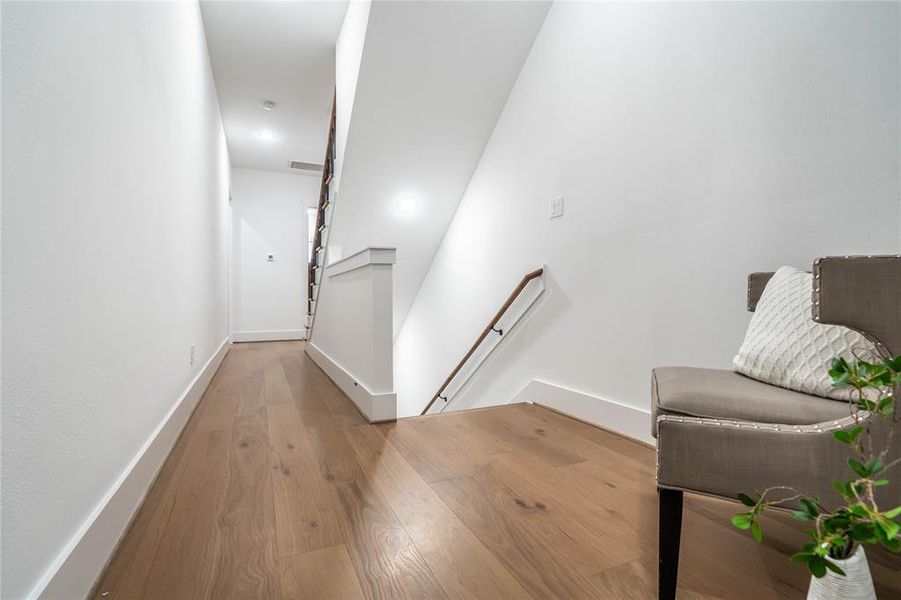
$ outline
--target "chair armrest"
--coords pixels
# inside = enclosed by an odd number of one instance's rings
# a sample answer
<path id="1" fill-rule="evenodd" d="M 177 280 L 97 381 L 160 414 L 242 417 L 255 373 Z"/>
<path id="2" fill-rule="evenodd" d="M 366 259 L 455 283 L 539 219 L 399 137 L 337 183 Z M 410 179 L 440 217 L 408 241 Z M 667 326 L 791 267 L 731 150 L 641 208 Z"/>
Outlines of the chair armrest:
<path id="1" fill-rule="evenodd" d="M 813 272 L 812 315 L 815 321 L 826 324 L 842 325 L 858 331 L 876 343 L 888 354 L 901 354 L 901 255 L 888 256 L 866 256 L 826 257 L 815 260 Z"/>

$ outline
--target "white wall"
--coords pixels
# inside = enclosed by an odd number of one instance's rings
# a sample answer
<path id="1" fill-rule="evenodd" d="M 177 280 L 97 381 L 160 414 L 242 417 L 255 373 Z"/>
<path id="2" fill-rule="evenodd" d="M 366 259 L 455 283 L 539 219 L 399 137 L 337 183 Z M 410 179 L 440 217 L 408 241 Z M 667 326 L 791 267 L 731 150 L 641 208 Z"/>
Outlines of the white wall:
<path id="1" fill-rule="evenodd" d="M 233 341 L 257 341 L 281 339 L 301 339 L 305 334 L 307 287 L 307 208 L 316 205 L 320 183 L 318 177 L 239 168 L 232 168 L 231 184 L 233 228 L 232 235 L 231 328 Z M 274 261 L 267 260 L 268 253 L 274 254 Z"/>
<path id="2" fill-rule="evenodd" d="M 649 370 L 656 365 L 677 364 L 729 368 L 749 318 L 745 311 L 746 273 L 790 264 L 804 267 L 823 254 L 897 252 L 901 246 L 899 170 L 899 5 L 850 3 L 556 3 L 552 6 L 396 343 L 395 376 L 400 415 L 419 411 L 524 272 L 548 264 L 548 297 L 516 335 L 494 355 L 457 407 L 506 402 L 534 378 L 634 407 L 649 408 Z M 548 220 L 548 199 L 565 194 L 565 217 Z"/>
<path id="3" fill-rule="evenodd" d="M 393 329 L 392 322 L 393 300 L 393 267 L 395 260 L 395 248 L 367 248 L 329 265 L 321 281 L 328 281 L 327 295 L 317 309 L 316 322 L 308 348 L 308 353 L 355 403 L 370 421 L 392 420 L 397 416 L 393 379 Z"/>
<path id="4" fill-rule="evenodd" d="M 370 0 L 351 0 L 348 5 L 335 46 L 336 124 L 335 147 L 335 173 L 332 189 L 336 194 L 339 187 L 356 91 L 368 23 L 371 4 Z"/>
<path id="5" fill-rule="evenodd" d="M 338 185 L 334 190 L 337 200 L 328 242 L 331 259 L 337 246 L 346 254 L 373 245 L 398 247 L 398 262 L 395 268 L 395 331 L 397 335 L 439 245 L 544 18 L 550 2 L 374 2 L 368 10 L 368 22 L 359 25 L 364 7 L 351 2 L 337 47 L 337 115 Z M 362 61 L 354 62 L 356 48 L 362 46 Z M 352 117 L 345 116 L 352 100 Z M 361 28 L 366 44 L 358 42 Z M 356 84 L 351 96 L 350 81 Z"/>
<path id="6" fill-rule="evenodd" d="M 119 485 L 201 370 L 227 338 L 228 159 L 198 6 L 190 3 L 6 3 L 2 12 L 2 153 L 3 157 L 2 318 L 2 426 L 2 597 L 14 599 L 41 592 L 98 515 L 104 514 L 106 500 L 118 498 Z M 79 586 L 54 591 L 72 597 L 83 597 L 115 542 L 115 530 L 100 547 L 90 548 L 89 569 L 78 569 Z M 138 484 L 117 524 L 120 532 L 154 472 L 152 468 Z M 195 364 L 189 361 L 191 344 L 195 345 Z"/>

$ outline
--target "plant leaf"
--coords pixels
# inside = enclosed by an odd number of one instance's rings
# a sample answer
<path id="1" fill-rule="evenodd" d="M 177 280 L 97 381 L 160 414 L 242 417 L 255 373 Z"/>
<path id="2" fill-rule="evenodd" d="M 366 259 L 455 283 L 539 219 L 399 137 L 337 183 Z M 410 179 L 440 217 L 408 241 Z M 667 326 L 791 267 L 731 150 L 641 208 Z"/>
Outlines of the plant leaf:
<path id="1" fill-rule="evenodd" d="M 860 409 L 870 412 L 874 411 L 876 407 L 876 402 L 863 398 L 858 400 L 857 404 Z"/>
<path id="2" fill-rule="evenodd" d="M 868 477 L 870 473 L 868 471 L 860 462 L 853 458 L 848 458 L 847 463 L 853 472 L 854 472 L 859 476 L 864 478 Z"/>
<path id="3" fill-rule="evenodd" d="M 891 395 L 887 395 L 880 399 L 877 404 L 877 410 L 882 417 L 886 418 L 894 414 L 895 410 L 893 403 L 895 398 Z"/>
<path id="4" fill-rule="evenodd" d="M 732 517 L 731 521 L 734 526 L 739 529 L 745 530 L 750 528 L 753 521 L 752 517 L 747 513 L 741 513 Z"/>
<path id="5" fill-rule="evenodd" d="M 892 358 L 887 359 L 885 362 L 886 366 L 893 371 L 897 372 L 901 372 L 901 354 Z"/>
<path id="6" fill-rule="evenodd" d="M 867 462 L 866 467 L 868 474 L 867 476 L 871 476 L 877 474 L 883 470 L 884 466 L 884 461 L 876 456 Z"/>
<path id="7" fill-rule="evenodd" d="M 901 505 L 882 514 L 889 519 L 893 519 L 901 514 Z M 886 480 L 879 480 L 887 483 L 889 482 Z"/>
<path id="8" fill-rule="evenodd" d="M 869 523 L 860 523 L 853 526 L 850 531 L 853 540 L 861 542 L 873 543 L 877 541 L 874 531 L 873 525 Z"/>
<path id="9" fill-rule="evenodd" d="M 844 576 L 847 574 L 844 571 L 834 563 L 827 559 L 824 559 L 825 565 L 828 569 L 834 572 L 839 575 Z"/>
<path id="10" fill-rule="evenodd" d="M 746 506 L 751 507 L 755 506 L 756 502 L 748 495 L 743 493 L 738 493 L 737 498 L 740 502 Z"/>
<path id="11" fill-rule="evenodd" d="M 806 498 L 799 499 L 799 504 L 804 512 L 812 517 L 816 517 L 819 513 L 818 509 L 813 502 Z"/>
<path id="12" fill-rule="evenodd" d="M 833 436 L 835 440 L 841 443 L 847 444 L 851 443 L 853 439 L 848 431 L 841 430 L 837 430 L 833 432 Z"/>
<path id="13" fill-rule="evenodd" d="M 841 481 L 837 480 L 832 481 L 834 487 L 838 493 L 842 498 L 846 499 L 848 498 L 847 493 L 845 486 Z"/>
<path id="14" fill-rule="evenodd" d="M 892 551 L 896 553 L 901 552 L 901 539 L 896 538 L 889 540 L 882 540 L 882 544 Z"/>
<path id="15" fill-rule="evenodd" d="M 751 523 L 750 528 L 752 535 L 756 542 L 760 543 L 762 540 L 763 534 L 762 536 L 762 531 L 757 520 Z"/>
<path id="16" fill-rule="evenodd" d="M 877 527 L 883 531 L 886 540 L 891 540 L 896 538 L 899 532 L 901 532 L 901 524 L 885 518 L 878 518 L 876 521 Z"/>
<path id="17" fill-rule="evenodd" d="M 807 564 L 810 571 L 814 576 L 818 578 L 822 578 L 826 573 L 827 569 L 825 563 L 825 559 L 819 556 L 814 556 L 810 558 Z"/>

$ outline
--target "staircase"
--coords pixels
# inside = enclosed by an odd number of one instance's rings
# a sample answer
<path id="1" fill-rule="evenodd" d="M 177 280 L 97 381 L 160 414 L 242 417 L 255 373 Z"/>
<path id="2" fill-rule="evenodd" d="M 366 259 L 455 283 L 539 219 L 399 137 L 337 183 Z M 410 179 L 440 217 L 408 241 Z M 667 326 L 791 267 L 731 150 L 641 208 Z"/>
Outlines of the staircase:
<path id="1" fill-rule="evenodd" d="M 335 100 L 333 100 L 329 124 L 328 136 L 316 215 L 316 228 L 308 268 L 308 291 L 306 333 L 307 341 L 311 338 L 315 317 L 319 286 L 326 261 L 327 231 L 331 217 L 331 208 L 330 187 L 334 177 L 335 161 L 335 141 L 336 123 Z"/>
<path id="2" fill-rule="evenodd" d="M 507 333 L 523 318 L 545 289 L 543 280 L 541 287 L 516 309 L 512 317 L 507 317 L 508 310 L 515 304 L 531 281 L 543 278 L 546 266 L 527 273 L 523 276 L 519 283 L 484 329 L 465 355 L 457 364 L 422 411 L 421 416 L 427 415 L 439 399 L 444 402 L 432 413 L 443 412 L 453 400 L 454 395 L 462 391 L 469 380 L 500 343 L 506 331 Z M 482 354 L 476 354 L 491 333 L 499 334 L 493 343 L 485 344 Z M 458 376 L 460 381 L 453 388 L 453 393 L 447 393 Z M 468 364 L 470 369 L 464 371 Z"/>

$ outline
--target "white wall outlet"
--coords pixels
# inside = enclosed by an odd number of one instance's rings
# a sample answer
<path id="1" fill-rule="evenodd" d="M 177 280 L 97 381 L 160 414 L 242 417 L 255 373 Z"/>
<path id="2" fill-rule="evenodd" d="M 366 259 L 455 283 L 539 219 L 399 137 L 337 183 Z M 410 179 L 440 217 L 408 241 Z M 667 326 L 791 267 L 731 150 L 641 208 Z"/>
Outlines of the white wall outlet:
<path id="1" fill-rule="evenodd" d="M 551 199 L 549 205 L 549 218 L 553 219 L 562 217 L 564 212 L 564 196 L 560 195 Z"/>
<path id="2" fill-rule="evenodd" d="M 267 261 L 274 261 L 274 254 L 272 253 L 268 253 L 267 256 Z"/>
<path id="3" fill-rule="evenodd" d="M 190 347 L 190 365 L 194 365 L 195 359 L 195 347 L 193 343 Z"/>

